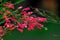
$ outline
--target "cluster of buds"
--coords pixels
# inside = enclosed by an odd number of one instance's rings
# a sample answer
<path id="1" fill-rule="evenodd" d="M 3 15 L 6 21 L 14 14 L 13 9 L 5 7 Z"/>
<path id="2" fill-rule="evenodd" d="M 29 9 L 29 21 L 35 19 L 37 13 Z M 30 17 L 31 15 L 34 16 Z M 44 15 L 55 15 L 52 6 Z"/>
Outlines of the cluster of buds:
<path id="1" fill-rule="evenodd" d="M 18 9 L 22 9 L 22 11 L 20 13 L 21 17 L 20 15 L 19 21 L 21 18 L 21 22 L 20 20 L 19 22 L 13 14 L 10 18 L 5 12 L 3 15 L 3 17 L 6 22 L 4 23 L 5 29 L 9 29 L 10 31 L 16 29 L 21 32 L 23 32 L 26 27 L 28 31 L 29 30 L 30 31 L 36 29 L 34 28 L 38 28 L 40 31 L 44 26 L 45 25 L 41 23 L 45 23 L 47 19 L 45 18 L 40 17 L 36 17 L 30 16 L 35 12 L 31 11 L 30 12 L 31 8 L 29 7 L 23 8 L 23 6 L 19 6 L 21 7 L 18 7 Z M 6 7 L 14 9 L 14 5 L 10 3 L 7 2 L 7 3 L 3 5 L 6 6 Z M 10 14 L 8 15 L 11 15 L 13 13 L 7 10 L 6 12 Z M 3 32 L 1 28 L 0 30 L 0 34 Z M 11 23 L 12 22 L 14 23 Z M 15 23 L 16 23 L 16 24 L 15 25 Z"/>

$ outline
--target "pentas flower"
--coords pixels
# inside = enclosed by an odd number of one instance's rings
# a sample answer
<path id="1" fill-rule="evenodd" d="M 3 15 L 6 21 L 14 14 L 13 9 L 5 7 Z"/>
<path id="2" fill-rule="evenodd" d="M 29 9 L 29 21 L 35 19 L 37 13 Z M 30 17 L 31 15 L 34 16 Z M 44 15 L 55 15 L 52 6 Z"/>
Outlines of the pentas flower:
<path id="1" fill-rule="evenodd" d="M 28 30 L 34 30 L 35 27 L 37 27 L 38 29 L 41 29 L 41 27 L 43 27 L 44 25 L 40 23 L 37 22 L 37 20 L 39 20 L 39 22 L 45 22 L 46 21 L 46 18 L 40 18 L 39 16 L 38 18 L 34 18 L 34 17 L 27 17 L 27 18 L 25 18 L 24 23 L 26 23 L 28 25 Z M 38 19 L 39 18 L 39 19 Z"/>
<path id="2" fill-rule="evenodd" d="M 9 17 L 11 14 L 11 12 L 7 10 L 6 11 L 3 15 L 3 17 L 5 20 L 6 21 L 4 25 L 6 29 L 12 30 L 16 29 L 20 32 L 24 32 L 23 31 L 26 27 L 28 31 L 29 30 L 30 32 L 30 30 L 34 30 L 35 28 L 35 27 L 39 29 L 41 29 L 45 26 L 39 22 L 46 22 L 47 19 L 46 18 L 38 17 L 33 17 L 30 15 L 34 13 L 31 11 L 29 10 L 31 10 L 30 7 L 27 7 L 22 10 L 20 15 L 22 16 L 17 15 L 21 18 L 21 21 L 17 22 L 19 21 L 16 21 L 19 19 L 15 18 L 15 16 L 11 15 L 13 16 Z M 10 3 L 7 3 L 3 5 L 6 6 L 6 7 L 14 9 L 14 5 Z M 24 6 L 20 6 L 19 8 L 18 6 L 18 9 L 22 9 L 23 7 Z M 0 30 L 0 34 L 2 32 L 1 28 Z M 8 13 L 10 15 L 5 14 Z M 37 8 L 36 10 L 38 10 Z M 18 16 L 16 16 L 16 17 L 17 17 Z M 16 20 L 16 19 L 17 19 L 17 20 Z"/>
<path id="3" fill-rule="evenodd" d="M 6 7 L 14 9 L 14 4 L 13 4 L 6 2 L 7 3 L 3 5 L 6 6 Z"/>
<path id="4" fill-rule="evenodd" d="M 39 29 L 42 29 L 40 28 L 44 26 L 36 21 L 39 19 L 32 17 L 28 17 L 24 20 L 24 24 L 25 22 L 28 26 L 28 30 L 34 30 L 35 26 Z"/>

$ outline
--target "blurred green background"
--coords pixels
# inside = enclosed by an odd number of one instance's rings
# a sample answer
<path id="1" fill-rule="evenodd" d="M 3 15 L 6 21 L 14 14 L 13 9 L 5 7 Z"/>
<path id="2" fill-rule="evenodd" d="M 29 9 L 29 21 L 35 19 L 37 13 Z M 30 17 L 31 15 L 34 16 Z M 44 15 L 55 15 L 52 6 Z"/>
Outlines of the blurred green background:
<path id="1" fill-rule="evenodd" d="M 60 40 L 60 24 L 52 23 L 46 23 L 45 26 L 46 28 L 47 26 L 48 30 L 40 30 L 34 29 L 36 30 L 30 31 L 25 30 L 23 31 L 25 32 L 21 33 L 16 30 L 15 30 L 8 34 L 4 36 L 4 40 Z"/>

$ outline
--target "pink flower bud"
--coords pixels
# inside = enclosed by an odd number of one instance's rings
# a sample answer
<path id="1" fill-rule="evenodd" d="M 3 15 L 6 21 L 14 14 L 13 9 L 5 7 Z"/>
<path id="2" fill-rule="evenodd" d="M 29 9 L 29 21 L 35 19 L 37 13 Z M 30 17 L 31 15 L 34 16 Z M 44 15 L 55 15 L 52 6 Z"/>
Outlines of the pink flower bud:
<path id="1" fill-rule="evenodd" d="M 46 18 L 42 18 L 38 17 L 37 19 L 41 22 L 46 22 L 47 19 Z"/>
<path id="2" fill-rule="evenodd" d="M 26 11 L 31 9 L 29 8 L 31 7 L 26 7 L 28 8 L 26 8 L 22 9 Z"/>
<path id="3" fill-rule="evenodd" d="M 23 7 L 24 6 L 19 6 L 18 9 L 22 9 Z"/>

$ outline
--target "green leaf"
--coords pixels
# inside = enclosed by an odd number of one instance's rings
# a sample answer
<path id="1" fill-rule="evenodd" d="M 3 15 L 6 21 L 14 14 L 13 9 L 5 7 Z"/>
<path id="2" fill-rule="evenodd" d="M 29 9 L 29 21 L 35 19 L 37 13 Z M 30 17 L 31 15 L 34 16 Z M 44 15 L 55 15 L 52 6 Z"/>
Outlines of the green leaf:
<path id="1" fill-rule="evenodd" d="M 16 5 L 25 0 L 19 0 L 15 3 L 14 4 Z"/>

